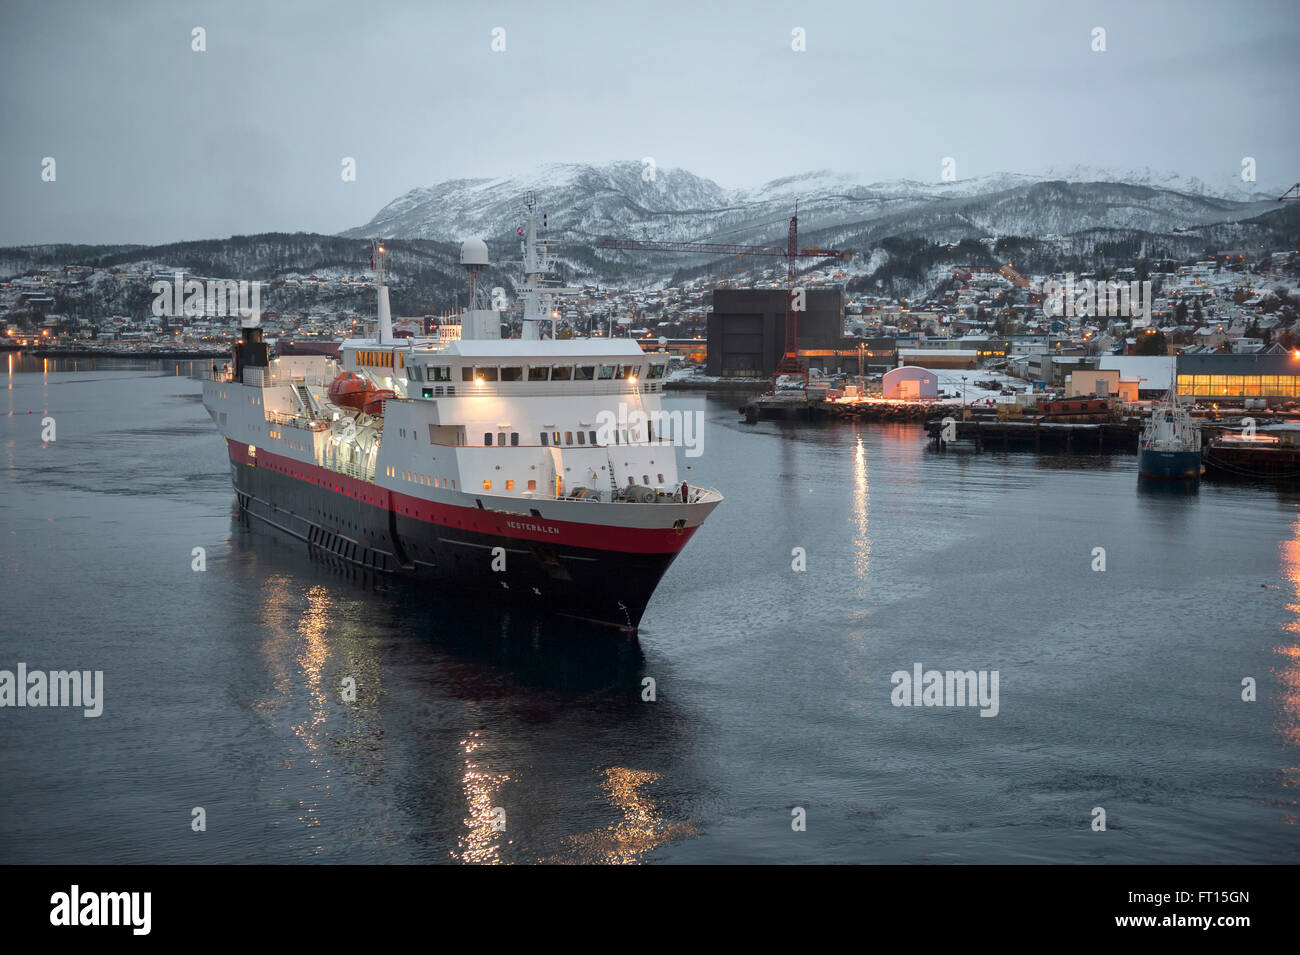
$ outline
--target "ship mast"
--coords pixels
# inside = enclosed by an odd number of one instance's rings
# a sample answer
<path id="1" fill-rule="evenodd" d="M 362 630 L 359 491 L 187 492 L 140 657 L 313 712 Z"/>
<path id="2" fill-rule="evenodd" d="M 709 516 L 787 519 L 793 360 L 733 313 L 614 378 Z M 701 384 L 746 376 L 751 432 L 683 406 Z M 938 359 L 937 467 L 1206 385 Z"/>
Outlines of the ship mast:
<path id="1" fill-rule="evenodd" d="M 545 277 L 553 270 L 556 259 L 550 252 L 549 243 L 537 239 L 536 205 L 534 193 L 528 192 L 525 198 L 525 221 L 522 227 L 523 282 L 519 287 L 524 302 L 523 323 L 521 337 L 528 340 L 541 339 L 541 322 L 551 321 L 551 339 L 556 337 L 556 317 L 551 309 L 551 302 L 556 295 L 578 293 L 580 289 L 548 285 Z M 543 229 L 547 217 L 543 214 Z"/>

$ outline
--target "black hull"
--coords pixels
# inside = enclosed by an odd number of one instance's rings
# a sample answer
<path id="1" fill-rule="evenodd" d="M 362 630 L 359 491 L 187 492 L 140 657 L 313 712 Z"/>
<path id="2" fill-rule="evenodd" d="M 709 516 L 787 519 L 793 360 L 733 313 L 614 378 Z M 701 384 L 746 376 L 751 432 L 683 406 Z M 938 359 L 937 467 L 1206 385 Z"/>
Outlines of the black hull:
<path id="1" fill-rule="evenodd" d="M 1139 450 L 1139 473 L 1141 477 L 1154 480 L 1189 481 L 1199 481 L 1202 471 L 1201 455 L 1197 451 L 1160 451 L 1143 448 Z"/>
<path id="2" fill-rule="evenodd" d="M 357 566 L 431 585 L 440 596 L 498 603 L 509 602 L 635 633 L 650 597 L 677 554 L 643 554 L 552 545 L 427 523 L 265 468 L 232 461 L 232 477 L 241 508 L 247 514 L 326 553 Z"/>

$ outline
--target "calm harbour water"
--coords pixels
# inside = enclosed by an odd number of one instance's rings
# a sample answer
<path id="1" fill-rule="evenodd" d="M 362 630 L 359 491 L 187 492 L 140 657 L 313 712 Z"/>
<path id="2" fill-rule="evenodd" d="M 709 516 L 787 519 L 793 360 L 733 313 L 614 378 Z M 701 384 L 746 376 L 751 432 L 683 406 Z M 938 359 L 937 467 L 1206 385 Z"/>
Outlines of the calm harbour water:
<path id="1" fill-rule="evenodd" d="M 1139 491 L 1135 459 L 929 454 L 917 426 L 740 424 L 735 396 L 670 398 L 669 406 L 705 413 L 704 450 L 686 476 L 728 496 L 662 581 L 636 644 L 501 610 L 480 613 L 313 558 L 301 544 L 238 520 L 223 446 L 180 362 L 39 361 L 4 354 L 7 390 L 0 406 L 0 668 L 104 670 L 105 713 L 95 720 L 68 709 L 0 709 L 0 862 L 128 863 L 321 862 L 1285 862 L 1300 859 L 1300 492 L 1206 483 L 1193 495 Z M 999 671 L 1000 711 L 891 706 L 892 672 L 925 668 Z M 339 700 L 344 677 L 357 680 L 357 703 Z M 1241 701 L 1242 678 L 1257 680 L 1258 702 Z M 1106 808 L 1108 831 L 1091 831 L 1092 808 Z M 43 416 L 56 418 L 57 441 L 41 442 Z M 807 550 L 807 572 L 791 571 L 793 547 Z M 192 808 L 205 808 L 207 831 L 191 832 Z M 806 809 L 807 831 L 791 831 L 792 808 Z M 206 548 L 207 571 L 191 570 L 193 547 Z M 641 701 L 643 678 L 656 680 L 657 701 Z M 1106 572 L 1092 571 L 1094 547 L 1106 548 Z M 493 807 L 505 809 L 505 831 L 493 829 Z"/>

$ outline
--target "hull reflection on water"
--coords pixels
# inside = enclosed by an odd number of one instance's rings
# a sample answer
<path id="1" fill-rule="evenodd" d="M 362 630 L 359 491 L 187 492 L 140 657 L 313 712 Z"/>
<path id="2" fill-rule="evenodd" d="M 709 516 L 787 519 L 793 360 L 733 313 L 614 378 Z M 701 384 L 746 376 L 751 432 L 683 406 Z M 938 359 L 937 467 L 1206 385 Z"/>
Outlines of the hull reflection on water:
<path id="1" fill-rule="evenodd" d="M 619 683 L 638 672 L 645 660 L 636 634 L 616 633 L 605 626 L 507 604 L 490 604 L 480 599 L 456 594 L 443 594 L 416 582 L 370 572 L 320 551 L 303 548 L 256 521 L 241 520 L 235 512 L 235 540 L 246 542 L 250 555 L 258 559 L 269 557 L 287 574 L 295 571 L 325 588 L 342 587 L 372 622 L 401 633 L 417 633 L 438 649 L 468 660 L 490 661 L 509 668 L 518 679 L 531 685 L 564 687 L 585 691 Z"/>
<path id="2" fill-rule="evenodd" d="M 408 821 L 390 820 L 369 835 L 384 845 L 427 844 L 431 855 L 418 858 L 477 864 L 547 861 L 625 863 L 643 861 L 650 852 L 699 834 L 690 814 L 655 794 L 687 749 L 680 740 L 687 722 L 669 701 L 645 702 L 641 697 L 647 662 L 637 639 L 611 640 L 608 627 L 446 598 L 408 581 L 366 573 L 350 564 L 307 552 L 256 522 L 245 523 L 235 514 L 232 555 L 249 579 L 262 581 L 260 623 L 266 693 L 252 705 L 280 739 L 282 759 L 259 781 L 285 829 L 297 829 L 294 850 L 322 854 L 339 826 L 356 827 L 356 819 L 340 814 L 357 779 L 369 790 L 397 790 L 381 804 L 398 807 Z M 354 701 L 340 707 L 340 685 L 345 676 L 356 676 Z M 696 794 L 710 787 L 693 780 L 686 788 Z"/>

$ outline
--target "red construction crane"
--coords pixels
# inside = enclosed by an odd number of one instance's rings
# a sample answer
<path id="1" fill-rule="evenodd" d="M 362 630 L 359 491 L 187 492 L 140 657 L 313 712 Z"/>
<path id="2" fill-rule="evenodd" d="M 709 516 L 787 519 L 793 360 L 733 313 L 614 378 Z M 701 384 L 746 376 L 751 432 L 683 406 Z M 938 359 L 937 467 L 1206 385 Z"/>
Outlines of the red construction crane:
<path id="1" fill-rule="evenodd" d="M 806 373 L 798 359 L 797 314 L 795 299 L 796 260 L 800 258 L 826 259 L 833 258 L 848 260 L 852 258 L 852 251 L 813 247 L 800 249 L 797 243 L 797 211 L 790 220 L 786 247 L 674 241 L 648 241 L 610 238 L 597 241 L 595 247 L 604 249 L 673 252 L 694 252 L 718 254 L 781 256 L 788 260 L 788 290 L 785 313 L 785 343 L 783 356 L 776 370 L 776 374 L 803 374 L 806 383 Z"/>

